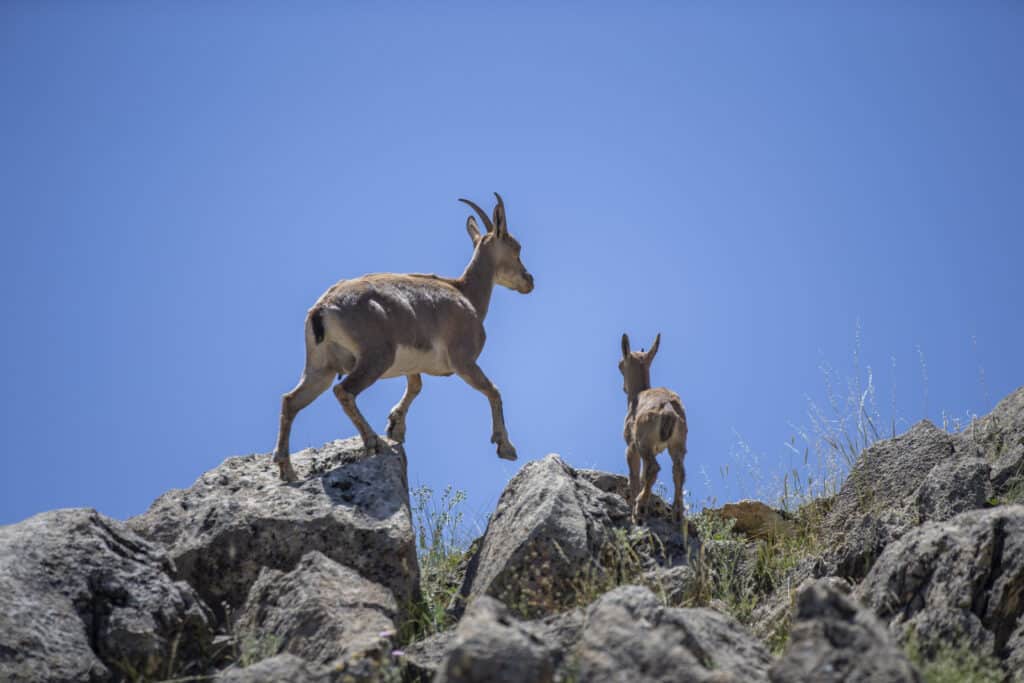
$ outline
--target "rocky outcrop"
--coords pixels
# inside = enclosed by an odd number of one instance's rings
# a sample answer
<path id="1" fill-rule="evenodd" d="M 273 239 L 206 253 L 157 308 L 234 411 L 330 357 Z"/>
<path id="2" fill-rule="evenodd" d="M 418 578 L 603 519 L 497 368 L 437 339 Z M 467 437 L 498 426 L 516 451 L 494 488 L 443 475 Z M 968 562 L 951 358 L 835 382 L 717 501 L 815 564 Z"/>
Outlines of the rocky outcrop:
<path id="1" fill-rule="evenodd" d="M 486 595 L 471 602 L 456 630 L 448 652 L 439 665 L 435 683 L 518 683 L 526 681 L 534 683 L 549 683 L 553 680 L 555 668 L 553 653 L 535 631 L 513 618 L 503 604 Z"/>
<path id="2" fill-rule="evenodd" d="M 795 533 L 795 524 L 780 512 L 760 501 L 746 499 L 733 503 L 728 503 L 717 509 L 707 512 L 725 520 L 733 520 L 732 531 L 754 539 L 767 539 L 783 537 L 792 537 Z"/>
<path id="3" fill-rule="evenodd" d="M 264 567 L 289 573 L 307 552 L 314 550 L 391 590 L 400 608 L 408 605 L 418 590 L 418 567 L 410 516 L 405 453 L 395 444 L 379 455 L 365 456 L 360 439 L 350 439 L 295 453 L 291 458 L 301 478 L 296 484 L 280 483 L 275 469 L 267 456 L 235 456 L 202 476 L 187 490 L 173 490 L 157 499 L 146 513 L 129 520 L 129 525 L 141 535 L 164 546 L 175 563 L 177 576 L 191 584 L 220 615 L 222 602 L 236 610 L 243 605 L 251 587 Z"/>
<path id="4" fill-rule="evenodd" d="M 701 681 L 764 681 L 771 661 L 767 651 L 730 617 L 708 609 L 664 607 L 648 589 L 637 586 L 625 586 L 605 594 L 589 608 L 578 655 L 579 682 L 661 683 Z"/>
<path id="5" fill-rule="evenodd" d="M 918 523 L 916 492 L 933 468 L 957 460 L 956 437 L 939 429 L 929 422 L 922 420 L 901 436 L 876 443 L 863 452 L 844 483 L 824 521 L 825 533 L 834 549 L 826 558 L 827 574 L 858 580 L 864 576 L 885 547 Z M 958 496 L 960 491 L 954 491 L 950 496 Z"/>
<path id="6" fill-rule="evenodd" d="M 255 663 L 246 667 L 232 667 L 220 673 L 215 679 L 218 683 L 334 683 L 343 680 L 340 673 L 330 668 L 311 663 L 297 656 L 285 653 Z M 349 683 L 355 683 L 358 679 L 351 677 Z"/>
<path id="7" fill-rule="evenodd" d="M 332 662 L 361 660 L 366 658 L 379 659 L 390 651 L 398 609 L 394 598 L 389 590 L 364 578 L 350 568 L 338 564 L 316 550 L 305 555 L 294 570 L 287 573 L 265 568 L 250 590 L 248 598 L 235 626 L 236 637 L 245 641 L 263 643 L 275 653 L 288 652 L 311 662 L 326 664 Z"/>
<path id="8" fill-rule="evenodd" d="M 998 403 L 991 413 L 972 422 L 959 436 L 958 449 L 964 451 L 968 457 L 980 457 L 990 465 L 990 480 L 994 497 L 1009 502 L 1024 503 L 1024 387 L 1021 387 Z"/>
<path id="9" fill-rule="evenodd" d="M 619 476 L 572 469 L 555 454 L 527 464 L 508 484 L 469 564 L 460 594 L 468 601 L 484 595 L 496 597 L 522 616 L 533 617 L 554 613 L 578 601 L 581 585 L 597 583 L 609 571 L 621 571 L 624 549 L 639 570 L 679 564 L 696 555 L 697 539 L 666 518 L 651 516 L 641 528 L 632 527 L 627 502 L 617 490 Z"/>
<path id="10" fill-rule="evenodd" d="M 28 682 L 69 681 L 97 682 L 136 677 L 157 678 L 200 671 L 212 643 L 212 616 L 188 585 L 170 578 L 172 566 L 163 550 L 139 537 L 123 524 L 89 509 L 69 509 L 42 513 L 20 523 L 0 528 L 0 680 Z"/>
<path id="11" fill-rule="evenodd" d="M 607 544 L 612 541 L 614 529 L 623 529 L 628 525 L 629 511 L 624 500 L 617 495 L 604 492 L 582 477 L 554 454 L 540 460 L 527 463 L 509 483 L 499 499 L 496 511 L 491 517 L 477 553 L 471 560 L 461 593 L 470 601 L 485 595 L 496 597 L 522 615 L 533 616 L 557 610 L 573 598 L 573 583 L 581 571 L 591 566 Z"/>
<path id="12" fill-rule="evenodd" d="M 1007 662 L 1024 662 L 1024 618 L 1024 506 L 1014 505 L 963 513 L 945 522 L 928 523 L 910 532 L 887 548 L 858 589 L 858 595 L 905 642 L 912 638 L 925 657 L 933 655 L 944 646 L 954 645 Z"/>
<path id="13" fill-rule="evenodd" d="M 880 622 L 867 610 L 857 605 L 848 595 L 849 587 L 839 580 L 820 580 L 806 584 L 798 593 L 789 645 L 784 654 L 771 668 L 769 676 L 773 683 L 908 683 L 922 681 L 921 676 Z"/>

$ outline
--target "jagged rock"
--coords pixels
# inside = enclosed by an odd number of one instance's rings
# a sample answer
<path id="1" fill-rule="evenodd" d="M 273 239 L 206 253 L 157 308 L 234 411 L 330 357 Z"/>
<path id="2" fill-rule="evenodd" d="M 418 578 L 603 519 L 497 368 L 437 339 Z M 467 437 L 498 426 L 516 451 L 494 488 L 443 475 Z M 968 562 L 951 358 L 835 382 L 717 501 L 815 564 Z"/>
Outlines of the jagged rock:
<path id="1" fill-rule="evenodd" d="M 991 465 L 991 481 L 994 496 L 1001 499 L 1007 497 L 1012 499 L 1008 502 L 1024 503 L 1024 387 L 1020 387 L 1004 399 L 987 415 L 975 421 L 959 434 L 960 440 L 959 447 L 971 455 L 983 458 Z"/>
<path id="2" fill-rule="evenodd" d="M 288 573 L 265 568 L 253 585 L 235 627 L 236 634 L 240 639 L 269 644 L 274 653 L 288 652 L 309 661 L 325 664 L 337 660 L 379 659 L 389 651 L 398 610 L 391 591 L 362 577 L 353 570 L 337 563 L 316 550 L 303 556 L 296 568 Z"/>
<path id="3" fill-rule="evenodd" d="M 767 652 L 731 618 L 709 609 L 663 607 L 648 589 L 637 586 L 624 586 L 605 594 L 590 607 L 578 652 L 579 682 L 626 683 L 764 681 L 771 659 Z"/>
<path id="4" fill-rule="evenodd" d="M 532 621 L 515 622 L 520 629 L 531 634 L 534 639 L 545 644 L 551 664 L 555 671 L 555 681 L 564 680 L 567 673 L 565 669 L 573 665 L 571 653 L 581 634 L 585 618 L 585 612 L 578 608 Z M 401 660 L 409 678 L 415 681 L 432 681 L 442 663 L 456 643 L 456 628 L 429 637 L 405 648 Z M 515 621 L 506 615 L 510 622 Z"/>
<path id="5" fill-rule="evenodd" d="M 910 532 L 887 548 L 858 589 L 858 595 L 904 642 L 913 637 L 922 653 L 928 658 L 945 645 L 954 645 L 1003 660 L 1018 662 L 1024 660 L 1020 632 L 1024 610 L 1024 506 L 1013 505 L 962 513 L 948 521 L 928 523 Z"/>
<path id="6" fill-rule="evenodd" d="M 582 588 L 597 581 L 608 572 L 622 572 L 622 562 L 636 564 L 635 570 L 680 564 L 698 553 L 699 540 L 669 518 L 651 517 L 640 527 L 631 526 L 627 501 L 616 491 L 618 475 L 571 468 L 556 455 L 528 463 L 508 484 L 469 564 L 460 594 L 462 601 L 484 595 L 495 596 L 523 617 L 537 617 L 556 612 L 577 602 Z"/>
<path id="7" fill-rule="evenodd" d="M 449 650 L 439 666 L 435 683 L 551 683 L 555 668 L 552 652 L 536 632 L 510 616 L 509 610 L 499 602 L 487 596 L 481 596 L 471 602 L 457 628 Z"/>
<path id="8" fill-rule="evenodd" d="M 929 422 L 922 420 L 901 436 L 879 442 L 864 450 L 833 502 L 823 527 L 833 549 L 826 558 L 827 573 L 857 580 L 863 577 L 886 546 L 918 523 L 918 514 L 915 503 L 917 489 L 936 465 L 956 461 L 955 437 L 939 429 Z M 949 499 L 962 495 L 960 489 L 950 492 Z M 965 497 L 974 496 L 970 491 Z"/>
<path id="9" fill-rule="evenodd" d="M 697 595 L 699 578 L 696 571 L 688 565 L 675 566 L 677 567 L 658 568 L 643 573 L 636 582 L 646 587 L 656 595 L 665 603 L 671 606 L 685 606 L 694 600 Z"/>
<path id="10" fill-rule="evenodd" d="M 219 612 L 223 601 L 235 609 L 241 606 L 263 567 L 290 572 L 306 552 L 316 550 L 392 591 L 401 609 L 408 605 L 418 589 L 418 567 L 409 507 L 405 454 L 399 445 L 391 445 L 381 454 L 366 456 L 360 439 L 349 439 L 293 454 L 292 461 L 302 479 L 292 485 L 280 482 L 269 456 L 235 456 L 200 477 L 188 490 L 173 490 L 158 498 L 147 512 L 128 521 L 130 526 L 140 534 L 165 546 L 175 563 L 178 577 L 187 581 Z"/>
<path id="11" fill-rule="evenodd" d="M 921 676 L 882 625 L 870 612 L 860 607 L 842 590 L 840 581 L 820 580 L 806 583 L 798 593 L 789 645 L 784 654 L 771 668 L 768 678 L 775 683 L 858 683 L 901 683 L 922 681 Z"/>
<path id="12" fill-rule="evenodd" d="M 219 674 L 215 680 L 220 683 L 332 683 L 342 680 L 340 675 L 333 669 L 309 662 L 293 654 L 285 653 L 261 661 L 244 668 L 233 667 Z"/>
<path id="13" fill-rule="evenodd" d="M 760 501 L 747 499 L 732 503 L 728 503 L 717 509 L 708 510 L 708 513 L 723 519 L 730 519 L 735 520 L 732 531 L 754 539 L 764 539 L 793 536 L 796 530 L 794 524 L 781 513 Z"/>
<path id="14" fill-rule="evenodd" d="M 613 539 L 614 529 L 628 527 L 629 511 L 623 498 L 600 490 L 566 464 L 556 455 L 550 455 L 540 460 L 527 463 L 506 487 L 490 520 L 478 552 L 471 561 L 460 593 L 471 601 L 485 595 L 496 597 L 522 615 L 535 616 L 558 609 L 573 598 L 573 581 L 599 557 L 605 545 Z"/>
<path id="15" fill-rule="evenodd" d="M 965 511 L 984 508 L 993 494 L 989 479 L 991 469 L 989 464 L 978 458 L 960 458 L 947 462 L 940 463 L 930 470 L 916 493 L 916 506 L 920 522 L 929 521 L 943 521 Z"/>
<path id="16" fill-rule="evenodd" d="M 212 641 L 211 614 L 188 584 L 170 579 L 171 566 L 163 550 L 139 537 L 123 524 L 89 509 L 63 509 L 40 514 L 17 524 L 0 527 L 0 681 L 97 681 L 120 680 L 133 674 L 150 677 L 197 673 Z"/>
<path id="17" fill-rule="evenodd" d="M 617 495 L 628 503 L 629 497 L 629 485 L 627 476 L 591 469 L 576 469 L 576 473 L 603 491 Z M 672 507 L 659 496 L 653 496 L 650 502 L 649 517 L 671 519 L 672 515 Z"/>

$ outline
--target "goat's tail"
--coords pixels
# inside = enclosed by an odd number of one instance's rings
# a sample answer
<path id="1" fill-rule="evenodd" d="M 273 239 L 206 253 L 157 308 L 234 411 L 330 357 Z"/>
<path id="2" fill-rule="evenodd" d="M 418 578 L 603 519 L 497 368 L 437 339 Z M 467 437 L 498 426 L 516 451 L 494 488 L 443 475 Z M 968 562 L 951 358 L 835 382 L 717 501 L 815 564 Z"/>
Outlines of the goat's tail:
<path id="1" fill-rule="evenodd" d="M 678 422 L 678 417 L 673 411 L 665 410 L 660 415 L 659 436 L 660 442 L 666 442 L 671 438 Z"/>
<path id="2" fill-rule="evenodd" d="M 320 344 L 324 339 L 325 333 L 322 315 L 322 310 L 319 306 L 315 306 L 310 312 L 309 317 L 316 344 Z"/>

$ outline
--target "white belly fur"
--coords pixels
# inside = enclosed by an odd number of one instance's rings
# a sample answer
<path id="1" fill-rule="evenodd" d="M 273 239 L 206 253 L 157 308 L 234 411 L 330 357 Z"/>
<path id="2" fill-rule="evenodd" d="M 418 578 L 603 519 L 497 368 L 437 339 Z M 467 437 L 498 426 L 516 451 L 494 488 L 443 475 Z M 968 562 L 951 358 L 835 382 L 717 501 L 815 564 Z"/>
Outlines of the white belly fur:
<path id="1" fill-rule="evenodd" d="M 433 375 L 445 375 L 453 372 L 448 361 L 447 350 L 442 347 L 424 350 L 406 346 L 398 346 L 393 364 L 382 377 L 389 378 L 418 373 Z"/>

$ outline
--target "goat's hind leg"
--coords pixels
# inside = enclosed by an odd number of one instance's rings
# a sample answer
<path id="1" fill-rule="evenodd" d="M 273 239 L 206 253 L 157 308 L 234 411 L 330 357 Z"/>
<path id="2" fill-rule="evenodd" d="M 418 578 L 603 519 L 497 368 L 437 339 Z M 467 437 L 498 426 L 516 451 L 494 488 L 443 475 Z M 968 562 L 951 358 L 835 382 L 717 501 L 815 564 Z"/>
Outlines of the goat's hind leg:
<path id="1" fill-rule="evenodd" d="M 652 495 L 652 490 L 657 478 L 660 467 L 656 458 L 656 453 L 648 452 L 643 454 L 643 477 L 642 489 L 635 506 L 634 516 L 642 519 L 648 517 L 649 511 L 650 499 Z"/>
<path id="2" fill-rule="evenodd" d="M 405 420 L 410 405 L 422 389 L 422 379 L 420 374 L 409 374 L 407 378 L 407 386 L 400 401 L 391 411 L 388 416 L 387 437 L 399 443 L 404 443 L 405 439 L 406 425 Z"/>
<path id="3" fill-rule="evenodd" d="M 297 386 L 291 391 L 283 395 L 278 436 L 272 460 L 278 465 L 280 478 L 284 481 L 294 481 L 298 478 L 291 464 L 289 448 L 290 432 L 293 421 L 298 412 L 307 406 L 330 386 L 334 372 L 328 368 L 311 368 L 307 366 Z"/>
<path id="4" fill-rule="evenodd" d="M 358 359 L 354 368 L 333 390 L 337 399 L 361 436 L 367 455 L 380 451 L 380 439 L 359 410 L 356 404 L 356 397 L 383 375 L 394 359 L 394 351 L 363 355 Z"/>
<path id="5" fill-rule="evenodd" d="M 673 465 L 674 500 L 673 501 L 673 520 L 677 523 L 681 523 L 683 519 L 683 486 L 685 482 L 685 475 L 684 460 L 686 453 L 685 441 L 682 445 L 678 444 L 670 444 L 669 450 Z"/>

